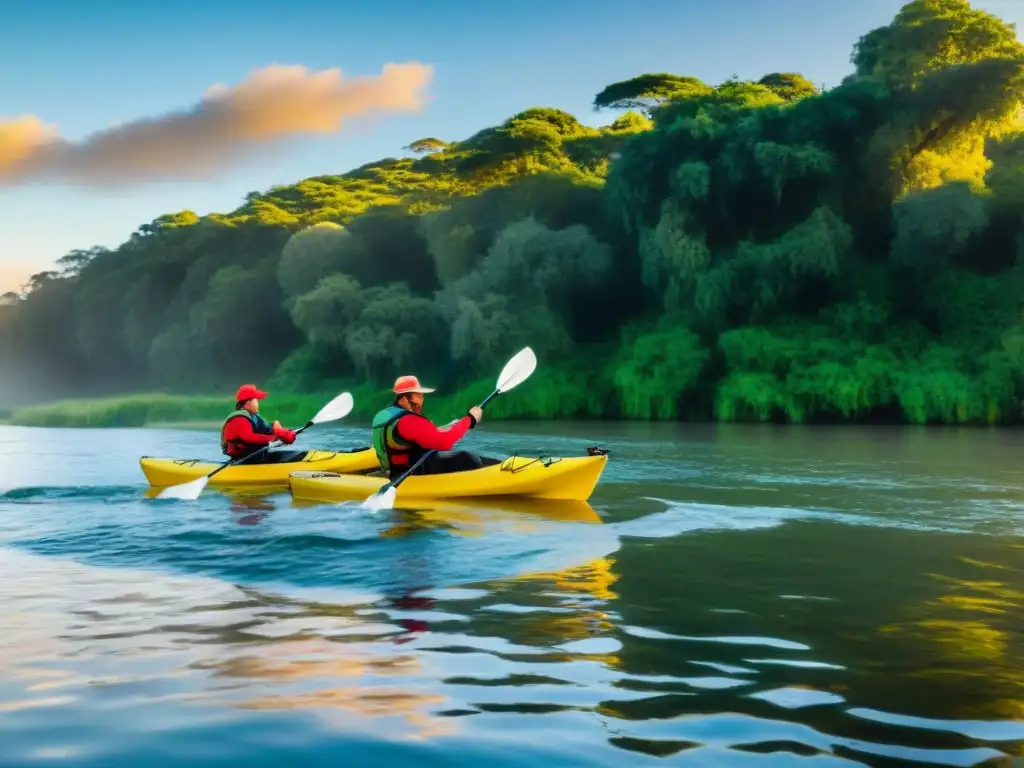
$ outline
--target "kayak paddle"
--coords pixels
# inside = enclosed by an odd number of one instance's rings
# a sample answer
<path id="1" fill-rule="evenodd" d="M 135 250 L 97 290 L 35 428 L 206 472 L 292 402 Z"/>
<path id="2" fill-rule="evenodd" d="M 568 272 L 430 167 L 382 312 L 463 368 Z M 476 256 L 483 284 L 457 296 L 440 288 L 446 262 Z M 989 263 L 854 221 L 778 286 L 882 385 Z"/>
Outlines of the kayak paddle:
<path id="1" fill-rule="evenodd" d="M 479 408 L 483 408 L 493 398 L 510 390 L 525 381 L 535 370 L 537 363 L 536 356 L 530 347 L 526 347 L 514 356 L 505 366 L 498 377 L 495 390 L 483 400 Z M 432 450 L 427 452 L 404 473 L 399 477 L 385 485 L 363 502 L 361 507 L 375 511 L 392 508 L 397 487 L 408 477 L 429 457 L 438 451 Z"/>
<path id="2" fill-rule="evenodd" d="M 256 451 L 245 456 L 225 462 L 206 475 L 189 482 L 163 488 L 155 498 L 164 499 L 170 498 L 186 500 L 193 500 L 197 499 L 212 477 L 224 469 L 237 463 L 255 456 L 270 448 L 272 443 L 264 446 Z M 315 424 L 338 420 L 348 415 L 354 407 L 353 396 L 348 392 L 343 392 L 328 403 L 308 422 L 302 427 L 296 431 L 296 436 Z"/>

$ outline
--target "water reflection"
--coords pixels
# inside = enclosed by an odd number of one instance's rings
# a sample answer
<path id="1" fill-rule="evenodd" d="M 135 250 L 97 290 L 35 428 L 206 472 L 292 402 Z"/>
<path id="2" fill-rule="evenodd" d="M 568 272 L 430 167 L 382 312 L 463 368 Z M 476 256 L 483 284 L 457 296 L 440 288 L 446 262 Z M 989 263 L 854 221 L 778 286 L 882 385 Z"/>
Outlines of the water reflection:
<path id="1" fill-rule="evenodd" d="M 1020 656 L 1022 576 L 1010 563 L 1017 556 L 1014 547 L 985 537 L 966 538 L 798 521 L 775 527 L 751 527 L 741 538 L 709 532 L 682 538 L 649 540 L 642 552 L 627 546 L 619 553 L 622 630 L 640 642 L 624 643 L 622 668 L 637 674 L 669 668 L 665 644 L 673 644 L 676 663 L 706 665 L 748 685 L 733 688 L 749 702 L 741 710 L 763 717 L 782 717 L 831 735 L 833 744 L 872 755 L 950 765 L 967 765 L 1004 754 L 1019 755 L 1023 743 L 1024 659 Z M 650 729 L 650 719 L 683 717 L 694 711 L 704 712 L 731 705 L 667 698 L 614 709 L 615 716 L 646 721 L 633 734 L 637 739 Z M 688 584 L 686 592 L 651 590 L 650 579 L 656 573 L 667 583 Z M 743 589 L 723 587 L 724 574 L 735 574 Z M 811 595 L 797 593 L 799 586 L 814 589 Z M 664 680 L 668 691 L 678 682 Z"/>
<path id="2" fill-rule="evenodd" d="M 4 630 L 0 644 L 0 761 L 29 766 L 62 755 L 74 765 L 140 764 L 152 755 L 174 755 L 179 764 L 284 762 L 409 764 L 449 759 L 467 764 L 656 765 L 678 761 L 725 765 L 756 761 L 884 765 L 974 765 L 1022 753 L 1021 547 L 994 534 L 1015 530 L 1015 500 L 999 467 L 937 481 L 913 456 L 913 435 L 888 448 L 868 442 L 846 451 L 828 432 L 744 440 L 712 430 L 708 440 L 623 437 L 607 482 L 590 504 L 502 501 L 446 503 L 370 516 L 348 506 L 293 503 L 286 494 L 205 494 L 196 504 L 139 504 L 137 486 L 18 490 L 3 498 L 0 536 L 28 552 L 0 548 Z M 969 444 L 963 434 L 945 447 Z"/>
<path id="3" fill-rule="evenodd" d="M 435 529 L 462 535 L 480 535 L 489 529 L 499 528 L 524 533 L 535 531 L 543 522 L 582 523 L 602 523 L 601 517 L 587 501 L 564 500 L 521 497 L 495 498 L 483 497 L 464 500 L 431 500 L 415 507 L 401 506 L 376 514 L 390 522 L 390 526 L 380 532 L 380 536 L 391 537 L 403 536 L 419 531 Z M 292 498 L 289 503 L 293 508 L 311 510 L 330 508 L 351 508 L 346 506 Z"/>
<path id="4" fill-rule="evenodd" d="M 238 525 L 249 526 L 257 525 L 268 517 L 271 512 L 276 508 L 274 501 L 266 495 L 248 494 L 231 494 L 230 499 L 230 510 L 235 516 L 234 520 Z"/>
<path id="5" fill-rule="evenodd" d="M 773 620 L 764 598 L 733 603 L 744 607 L 731 634 L 706 632 L 689 607 L 672 619 L 663 611 L 645 615 L 645 603 L 667 594 L 652 587 L 651 578 L 664 578 L 669 562 L 685 564 L 676 542 L 666 553 L 648 544 L 644 568 L 629 570 L 631 550 L 548 571 L 538 571 L 452 589 L 419 582 L 411 589 L 360 600 L 315 600 L 207 579 L 97 568 L 1 550 L 0 577 L 19 588 L 11 601 L 1 672 L 8 684 L 0 700 L 5 716 L 0 732 L 12 736 L 41 712 L 59 712 L 115 700 L 144 700 L 173 722 L 192 719 L 181 710 L 263 712 L 314 719 L 321 728 L 385 740 L 487 739 L 511 717 L 545 716 L 551 729 L 579 734 L 586 754 L 598 755 L 602 745 L 638 756 L 684 754 L 728 761 L 735 751 L 832 756 L 873 764 L 880 756 L 962 766 L 1014 751 L 999 741 L 1022 738 L 1007 723 L 935 721 L 866 705 L 872 687 L 856 680 L 872 669 L 861 661 L 854 677 L 838 650 L 802 642 L 784 629 L 782 606 L 831 606 L 844 601 L 793 600 L 793 592 L 778 590 Z M 1012 661 L 1003 645 L 958 644 L 967 656 L 927 657 L 908 673 L 922 673 L 924 663 L 955 670 L 970 658 L 983 676 Z M 986 589 L 1003 601 L 1010 586 L 933 578 L 950 591 Z M 918 653 L 934 639 L 906 635 L 907 653 Z M 959 612 L 946 593 L 922 604 Z M 761 635 L 742 633 L 749 616 L 757 616 Z M 120 725 L 107 719 L 97 725 L 99 735 L 116 732 Z M 881 631 L 878 648 L 891 654 L 891 632 Z"/>
<path id="6" fill-rule="evenodd" d="M 987 560 L 958 555 L 948 558 L 944 573 L 932 572 L 925 575 L 936 588 L 931 597 L 908 607 L 905 619 L 881 626 L 879 633 L 896 646 L 895 653 L 924 656 L 928 664 L 918 664 L 904 672 L 898 672 L 924 701 L 941 696 L 943 705 L 915 707 L 915 711 L 932 714 L 933 718 L 919 718 L 916 727 L 958 733 L 974 738 L 1024 741 L 1024 722 L 975 722 L 980 720 L 1024 721 L 1024 577 L 1015 563 L 1019 546 L 1014 546 L 1007 552 L 992 552 Z M 875 721 L 913 725 L 899 715 L 867 709 L 857 713 Z M 1009 751 L 1024 756 L 1024 750 L 1019 743 Z M 949 723 L 950 716 L 963 720 Z"/>
<path id="7" fill-rule="evenodd" d="M 324 636 L 321 629 L 307 626 L 308 637 L 274 638 L 274 642 L 241 649 L 226 646 L 220 649 L 219 657 L 194 664 L 194 668 L 210 670 L 213 680 L 205 700 L 246 710 L 303 710 L 334 728 L 356 731 L 374 730 L 375 726 L 365 720 L 400 717 L 404 723 L 397 730 L 405 738 L 425 738 L 454 731 L 455 722 L 433 714 L 432 709 L 448 701 L 447 696 L 418 689 L 415 681 L 425 676 L 423 661 L 415 655 L 390 652 L 372 640 L 357 641 L 345 635 Z M 360 634 L 372 630 L 370 622 L 354 622 L 346 627 L 346 633 Z M 216 685 L 225 679 L 231 685 Z M 267 627 L 276 633 L 281 627 Z"/>

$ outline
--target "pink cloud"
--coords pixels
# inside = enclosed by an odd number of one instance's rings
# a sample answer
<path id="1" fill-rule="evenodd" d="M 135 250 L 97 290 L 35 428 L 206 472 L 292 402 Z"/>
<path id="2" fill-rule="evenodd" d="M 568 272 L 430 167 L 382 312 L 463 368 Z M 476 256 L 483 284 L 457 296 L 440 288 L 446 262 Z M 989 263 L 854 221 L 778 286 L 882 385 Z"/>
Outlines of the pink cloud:
<path id="1" fill-rule="evenodd" d="M 95 133 L 76 143 L 62 138 L 56 126 L 47 124 L 32 114 L 0 120 L 0 186 L 15 186 L 46 178 L 90 186 L 125 186 L 153 180 L 198 178 L 225 169 L 252 153 L 266 151 L 292 136 L 338 133 L 349 120 L 379 114 L 417 112 L 425 103 L 424 91 L 434 74 L 431 66 L 413 62 L 384 65 L 380 74 L 346 79 L 339 68 L 312 71 L 302 66 L 273 65 L 254 71 L 238 85 L 213 84 L 199 101 L 188 108 L 158 116 L 144 117 Z"/>

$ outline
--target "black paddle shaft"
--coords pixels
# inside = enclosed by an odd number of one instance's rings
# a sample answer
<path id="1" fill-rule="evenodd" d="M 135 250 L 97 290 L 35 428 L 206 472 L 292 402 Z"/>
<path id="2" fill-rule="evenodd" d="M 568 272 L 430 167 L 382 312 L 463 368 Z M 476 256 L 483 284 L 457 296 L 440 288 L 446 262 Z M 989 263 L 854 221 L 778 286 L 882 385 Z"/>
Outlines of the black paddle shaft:
<path id="1" fill-rule="evenodd" d="M 273 442 L 265 445 L 253 452 L 237 459 L 233 459 L 225 463 L 207 475 L 208 480 L 221 471 L 237 463 L 256 456 L 268 450 L 274 443 Z M 310 421 L 305 425 L 295 431 L 296 437 L 315 423 Z"/>

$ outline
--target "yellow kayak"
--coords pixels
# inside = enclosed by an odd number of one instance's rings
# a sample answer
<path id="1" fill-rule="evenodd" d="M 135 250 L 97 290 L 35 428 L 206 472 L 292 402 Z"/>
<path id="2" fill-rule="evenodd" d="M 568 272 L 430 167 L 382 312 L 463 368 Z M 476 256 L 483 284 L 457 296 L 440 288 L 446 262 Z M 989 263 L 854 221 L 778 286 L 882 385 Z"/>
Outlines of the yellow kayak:
<path id="1" fill-rule="evenodd" d="M 586 501 L 592 493 L 606 465 L 607 455 L 568 458 L 541 457 L 535 458 L 513 456 L 498 464 L 474 470 L 441 474 L 411 476 L 396 488 L 395 503 L 422 500 L 491 497 L 526 497 Z M 373 494 L 388 482 L 387 478 L 312 471 L 291 472 L 289 483 L 292 496 L 297 499 L 328 502 L 362 500 Z"/>
<path id="2" fill-rule="evenodd" d="M 350 452 L 341 452 L 310 450 L 301 461 L 231 466 L 221 471 L 210 479 L 210 486 L 231 487 L 287 487 L 289 479 L 289 474 L 298 470 L 307 470 L 321 472 L 364 472 L 379 469 L 380 465 L 371 447 Z M 161 488 L 194 480 L 216 469 L 220 464 L 192 459 L 179 459 L 142 457 L 139 463 L 151 487 Z"/>

